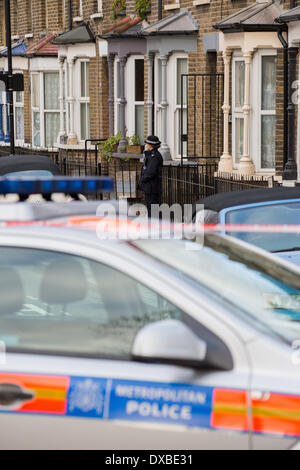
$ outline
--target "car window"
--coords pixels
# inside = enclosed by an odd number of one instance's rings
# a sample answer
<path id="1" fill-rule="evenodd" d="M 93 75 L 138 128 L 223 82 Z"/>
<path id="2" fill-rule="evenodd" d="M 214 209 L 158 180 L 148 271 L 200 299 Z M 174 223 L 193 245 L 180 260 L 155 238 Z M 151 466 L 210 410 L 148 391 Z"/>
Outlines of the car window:
<path id="1" fill-rule="evenodd" d="M 278 204 L 271 204 L 253 207 L 236 209 L 228 212 L 226 215 L 226 224 L 270 224 L 272 225 L 285 224 L 291 225 L 300 224 L 300 202 L 286 202 Z M 228 234 L 269 251 L 281 251 L 290 250 L 296 248 L 300 248 L 300 234 L 282 233 L 257 233 L 227 232 Z"/>
<path id="2" fill-rule="evenodd" d="M 246 255 L 243 261 L 241 250 L 235 255 L 234 244 L 230 243 L 222 245 L 222 237 L 217 238 L 217 242 L 213 243 L 213 235 L 206 237 L 205 242 L 207 246 L 212 238 L 213 247 L 201 246 L 196 250 L 193 242 L 177 240 L 138 240 L 133 243 L 145 253 L 175 268 L 183 280 L 190 281 L 201 288 L 205 287 L 215 294 L 218 302 L 224 301 L 236 307 L 236 311 L 242 316 L 247 318 L 254 325 L 262 325 L 273 333 L 275 332 L 288 341 L 292 341 L 300 337 L 300 279 L 296 274 L 290 275 L 288 269 L 284 278 L 282 269 L 280 279 L 272 262 L 266 263 L 264 270 L 252 265 Z"/>
<path id="3" fill-rule="evenodd" d="M 139 329 L 146 324 L 168 318 L 181 319 L 181 311 L 165 299 L 141 283 L 126 275 L 103 264 L 84 258 L 62 253 L 30 249 L 1 247 L 0 252 L 0 341 L 4 342 L 8 350 L 52 351 L 56 353 L 65 353 L 125 356 L 129 356 L 134 337 Z"/>

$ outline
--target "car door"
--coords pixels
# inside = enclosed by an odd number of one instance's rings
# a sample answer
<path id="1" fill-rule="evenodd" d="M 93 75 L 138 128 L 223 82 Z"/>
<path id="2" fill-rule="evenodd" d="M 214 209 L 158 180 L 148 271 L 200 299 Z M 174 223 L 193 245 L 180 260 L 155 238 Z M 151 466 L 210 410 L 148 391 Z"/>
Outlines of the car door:
<path id="1" fill-rule="evenodd" d="M 251 414 L 252 446 L 254 450 L 268 449 L 273 450 L 281 450 L 299 447 L 300 443 L 300 382 L 298 349 L 298 341 L 289 344 L 274 335 L 266 334 L 257 336 L 255 341 L 247 345 L 253 368 L 251 376 Z"/>
<path id="2" fill-rule="evenodd" d="M 249 422 L 248 393 L 249 369 L 243 345 L 233 329 L 214 318 L 208 301 L 203 308 L 197 298 L 188 292 L 188 286 L 174 288 L 157 280 L 159 273 L 145 274 L 145 267 L 134 266 L 131 276 L 110 265 L 81 256 L 52 250 L 49 242 L 48 250 L 6 246 L 0 247 L 0 340 L 7 353 L 0 366 L 0 427 L 5 431 L 1 436 L 0 447 L 5 449 L 18 448 L 86 449 L 90 448 L 123 449 L 194 449 L 249 448 Z M 166 319 L 175 319 L 185 323 L 198 335 L 204 335 L 213 347 L 225 352 L 232 358 L 231 370 L 200 369 L 155 363 L 139 363 L 131 360 L 131 348 L 137 333 L 143 326 Z"/>

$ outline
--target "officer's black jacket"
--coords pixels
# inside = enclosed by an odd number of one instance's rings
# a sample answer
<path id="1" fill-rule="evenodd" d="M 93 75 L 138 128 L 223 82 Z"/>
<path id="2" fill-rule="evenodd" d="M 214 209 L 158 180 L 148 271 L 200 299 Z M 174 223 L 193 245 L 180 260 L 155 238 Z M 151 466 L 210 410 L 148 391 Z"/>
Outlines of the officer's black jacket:
<path id="1" fill-rule="evenodd" d="M 158 149 L 154 149 L 150 151 L 145 151 L 145 157 L 139 186 L 141 190 L 148 194 L 159 194 L 161 189 L 161 181 L 160 176 L 161 172 L 161 168 L 163 165 L 163 159 Z"/>

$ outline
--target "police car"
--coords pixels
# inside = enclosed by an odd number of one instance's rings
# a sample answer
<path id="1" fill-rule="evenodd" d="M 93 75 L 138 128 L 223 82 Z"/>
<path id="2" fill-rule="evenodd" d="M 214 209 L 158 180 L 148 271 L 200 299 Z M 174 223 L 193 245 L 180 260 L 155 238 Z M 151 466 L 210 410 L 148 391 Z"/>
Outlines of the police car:
<path id="1" fill-rule="evenodd" d="M 75 216 L 73 207 L 83 205 L 86 211 L 90 203 L 74 202 L 60 218 L 58 205 L 54 204 L 52 216 L 37 214 L 24 203 L 11 205 L 10 221 L 0 213 L 0 342 L 2 349 L 0 360 L 0 449 L 291 449 L 300 448 L 300 363 L 299 350 L 300 328 L 300 272 L 298 268 L 242 241 L 212 233 L 205 234 L 204 242 L 188 240 L 189 236 L 165 239 L 103 237 L 105 217 L 98 220 L 88 215 Z M 36 189 L 5 182 L 2 192 L 19 191 L 24 194 Z M 44 194 L 46 187 L 40 185 L 39 191 Z M 47 191 L 54 191 L 48 181 Z M 53 217 L 56 207 L 58 218 Z"/>

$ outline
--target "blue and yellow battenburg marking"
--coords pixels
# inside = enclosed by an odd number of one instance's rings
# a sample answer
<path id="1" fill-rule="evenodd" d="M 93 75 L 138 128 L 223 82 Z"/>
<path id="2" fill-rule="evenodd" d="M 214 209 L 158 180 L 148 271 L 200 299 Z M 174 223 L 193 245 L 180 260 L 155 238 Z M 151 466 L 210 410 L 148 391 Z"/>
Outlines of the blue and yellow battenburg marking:
<path id="1" fill-rule="evenodd" d="M 0 383 L 13 383 L 25 390 L 32 392 L 33 396 L 32 400 L 22 403 L 16 403 L 15 408 L 6 409 L 2 407 L 0 412 L 17 413 L 48 414 L 52 415 L 140 422 L 161 423 L 218 430 L 245 431 L 251 430 L 258 433 L 276 434 L 282 436 L 300 436 L 300 395 L 295 395 L 271 393 L 268 400 L 252 399 L 252 422 L 249 423 L 247 408 L 247 392 L 243 390 L 201 386 L 185 384 L 174 384 L 88 377 L 74 377 L 50 375 L 6 373 L 0 373 Z"/>

